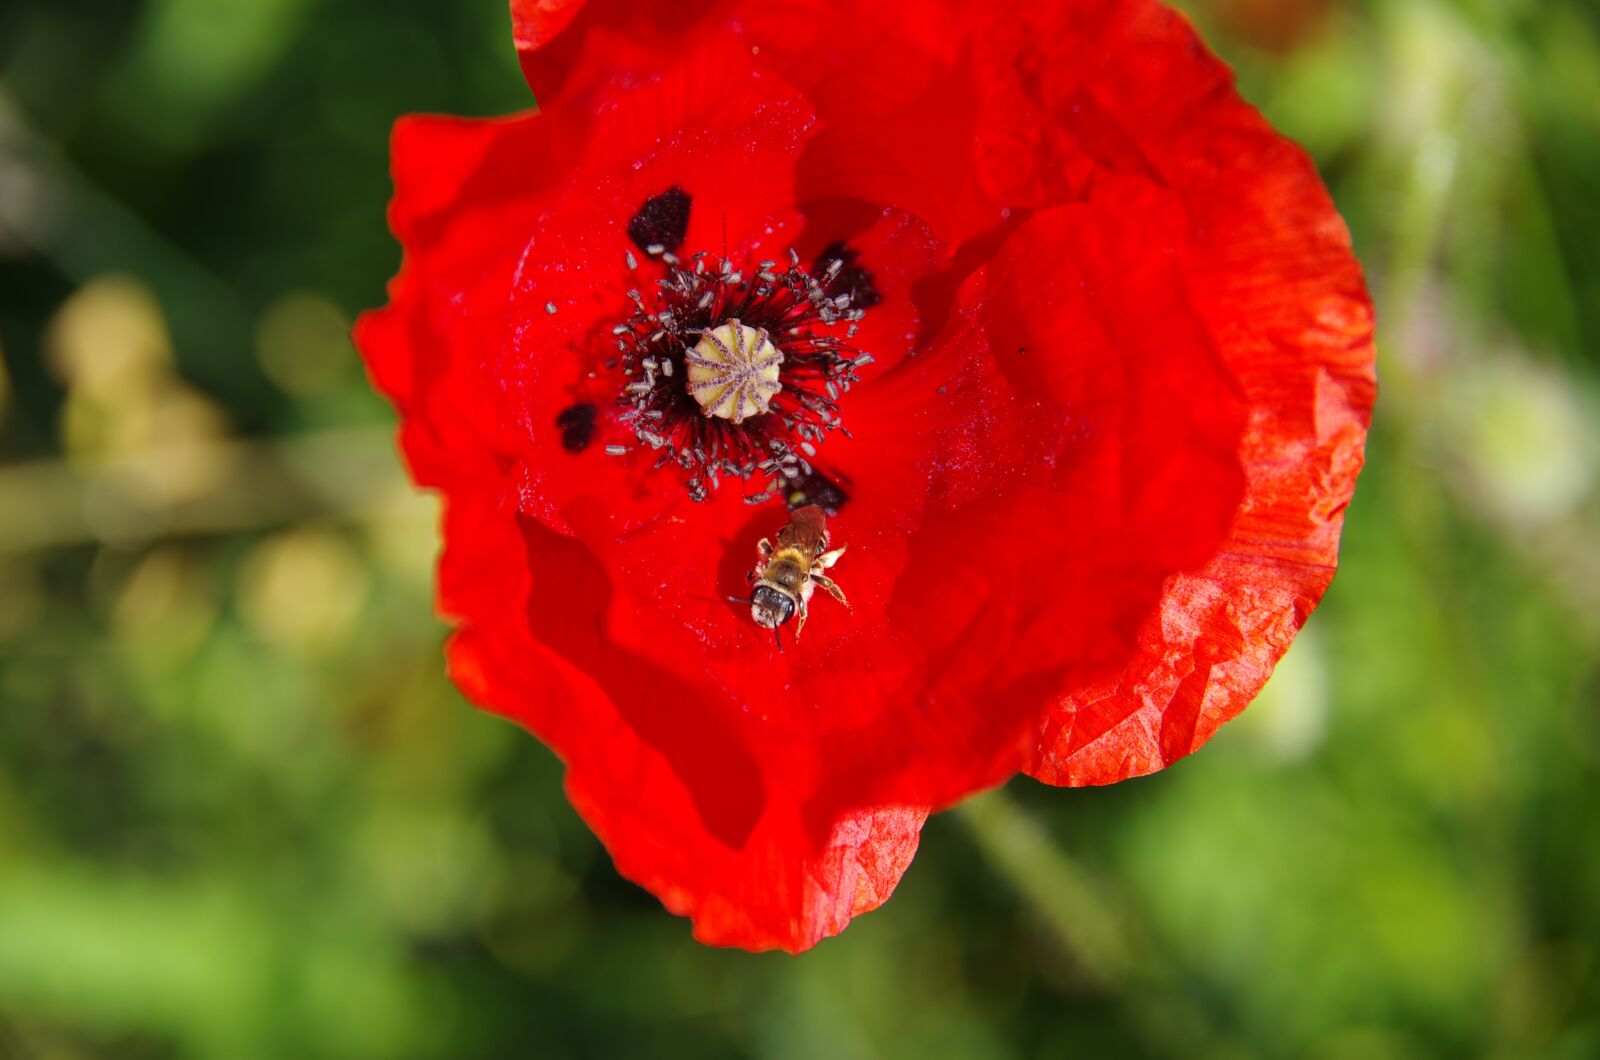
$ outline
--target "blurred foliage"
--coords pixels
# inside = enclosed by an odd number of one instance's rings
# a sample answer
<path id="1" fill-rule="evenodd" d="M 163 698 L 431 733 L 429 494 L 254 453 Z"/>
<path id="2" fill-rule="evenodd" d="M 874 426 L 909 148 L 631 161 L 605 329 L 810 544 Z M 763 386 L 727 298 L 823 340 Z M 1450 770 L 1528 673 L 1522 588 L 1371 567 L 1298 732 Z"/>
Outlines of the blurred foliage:
<path id="1" fill-rule="evenodd" d="M 801 959 L 710 950 L 623 880 L 561 798 L 559 766 L 535 741 L 465 705 L 444 680 L 429 587 L 435 513 L 398 475 L 385 407 L 370 393 L 345 335 L 354 313 L 378 302 L 399 255 L 385 228 L 387 126 L 403 111 L 495 114 L 527 106 L 499 0 L 9 0 L 0 10 L 0 1058 L 660 1056 L 761 1057 L 1595 1057 L 1600 1051 L 1600 16 L 1591 0 L 1198 0 L 1188 5 L 1256 103 L 1316 155 L 1353 229 L 1381 305 L 1384 395 L 1335 588 L 1258 703 L 1203 753 L 1158 776 L 1104 790 L 1052 791 L 1024 781 L 935 819 L 895 900 Z"/>

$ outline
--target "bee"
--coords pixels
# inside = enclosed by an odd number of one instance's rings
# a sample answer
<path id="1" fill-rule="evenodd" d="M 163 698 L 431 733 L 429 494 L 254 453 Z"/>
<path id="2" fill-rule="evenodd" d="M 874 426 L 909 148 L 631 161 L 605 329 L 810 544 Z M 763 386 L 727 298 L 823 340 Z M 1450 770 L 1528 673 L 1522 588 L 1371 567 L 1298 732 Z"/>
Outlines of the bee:
<path id="1" fill-rule="evenodd" d="M 845 545 L 830 551 L 825 514 L 817 505 L 807 505 L 793 511 L 789 523 L 776 534 L 776 544 L 765 538 L 758 543 L 759 564 L 748 576 L 753 587 L 748 600 L 753 621 L 760 627 L 773 629 L 778 648 L 783 650 L 779 627 L 798 616 L 795 635 L 797 641 L 806 622 L 809 602 L 815 586 L 819 586 L 848 608 L 849 604 L 842 590 L 824 571 L 832 568 L 845 551 Z"/>

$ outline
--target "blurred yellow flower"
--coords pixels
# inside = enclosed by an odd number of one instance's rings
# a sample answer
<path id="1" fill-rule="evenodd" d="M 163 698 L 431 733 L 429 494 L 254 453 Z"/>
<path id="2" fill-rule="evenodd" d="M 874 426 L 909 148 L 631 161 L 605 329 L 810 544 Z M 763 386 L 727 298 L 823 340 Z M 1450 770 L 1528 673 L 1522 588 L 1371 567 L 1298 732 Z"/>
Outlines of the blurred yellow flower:
<path id="1" fill-rule="evenodd" d="M 121 585 L 112 608 L 112 625 L 119 639 L 145 651 L 155 651 L 168 660 L 179 661 L 193 654 L 213 627 L 219 610 L 203 567 L 177 546 L 163 546 L 143 557 Z"/>
<path id="2" fill-rule="evenodd" d="M 262 314 L 256 329 L 257 356 L 268 378 L 290 395 L 312 396 L 326 392 L 356 371 L 358 361 L 349 337 L 351 322 L 340 308 L 326 297 L 309 293 L 291 293 L 278 299 Z"/>
<path id="3" fill-rule="evenodd" d="M 367 574 L 357 553 L 340 535 L 322 528 L 300 527 L 273 536 L 252 550 L 241 569 L 237 590 L 238 606 L 248 626 L 265 640 L 282 647 L 316 656 L 343 644 L 359 616 L 367 591 Z"/>
<path id="4" fill-rule="evenodd" d="M 160 532 L 165 509 L 214 492 L 228 469 L 225 454 L 216 444 L 228 434 L 228 421 L 220 407 L 178 375 L 164 314 L 152 291 L 139 280 L 113 275 L 91 280 L 71 296 L 52 317 L 46 333 L 46 359 L 51 370 L 68 388 L 60 416 L 61 442 L 69 460 L 82 469 L 106 472 L 108 477 L 96 483 L 90 499 L 90 520 L 100 538 L 130 543 Z"/>

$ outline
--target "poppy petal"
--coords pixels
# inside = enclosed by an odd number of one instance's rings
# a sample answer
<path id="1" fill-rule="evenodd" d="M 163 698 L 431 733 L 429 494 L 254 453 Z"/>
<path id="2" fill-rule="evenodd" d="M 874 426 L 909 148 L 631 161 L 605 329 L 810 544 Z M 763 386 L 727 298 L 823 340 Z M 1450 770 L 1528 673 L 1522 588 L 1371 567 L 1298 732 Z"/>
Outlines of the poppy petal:
<path id="1" fill-rule="evenodd" d="M 394 227 L 408 253 L 386 309 L 362 318 L 357 337 L 378 386 L 396 402 L 414 475 L 447 496 L 440 606 L 460 622 L 448 648 L 452 675 L 471 699 L 537 732 L 568 764 L 568 794 L 624 872 L 694 921 L 698 938 L 752 948 L 804 949 L 883 900 L 908 866 L 925 813 L 1024 770 L 1055 784 L 1103 783 L 1161 767 L 1195 748 L 1253 695 L 1328 582 L 1373 400 L 1371 308 L 1345 231 L 1305 155 L 1268 129 L 1182 19 L 1151 0 L 1029 0 L 999 7 L 887 0 L 881 4 L 526 0 L 513 4 L 520 54 L 544 113 L 499 124 L 416 119 L 397 128 Z M 607 352 L 629 289 L 665 276 L 652 258 L 680 247 L 749 260 L 795 252 L 867 312 L 854 336 L 879 362 L 841 402 L 849 427 L 819 446 L 791 495 L 825 505 L 846 606 L 818 592 L 802 642 L 781 653 L 741 603 L 758 549 L 789 517 L 782 504 L 748 506 L 736 488 L 690 504 L 678 476 L 628 448 Z"/>
<path id="2" fill-rule="evenodd" d="M 1155 3 L 1024 4 L 1011 21 L 984 82 L 1000 89 L 984 107 L 985 129 L 1032 129 L 1033 152 L 1013 152 L 986 169 L 992 180 L 1006 174 L 1009 196 L 1043 203 L 1083 193 L 1111 175 L 1167 187 L 1182 205 L 1186 238 L 1182 253 L 1192 303 L 1251 409 L 1239 450 L 1247 484 L 1238 516 L 1224 544 L 1204 566 L 1170 579 L 1161 607 L 1139 630 L 1140 652 L 1116 678 L 1069 692 L 1043 725 L 1029 772 L 1054 784 L 1103 784 L 1161 768 L 1197 748 L 1254 696 L 1333 578 L 1341 519 L 1360 469 L 1373 398 L 1373 311 L 1349 237 L 1309 159 L 1234 94 L 1231 77 L 1181 17 Z M 1132 64 L 1117 57 L 1137 54 L 1152 60 Z"/>

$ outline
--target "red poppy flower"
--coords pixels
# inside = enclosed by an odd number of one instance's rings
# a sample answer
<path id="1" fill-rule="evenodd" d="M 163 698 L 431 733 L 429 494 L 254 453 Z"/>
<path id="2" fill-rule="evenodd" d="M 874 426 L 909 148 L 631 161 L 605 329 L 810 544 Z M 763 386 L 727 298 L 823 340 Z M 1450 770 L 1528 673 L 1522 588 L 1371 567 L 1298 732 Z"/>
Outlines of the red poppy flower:
<path id="1" fill-rule="evenodd" d="M 363 316 L 356 335 L 377 386 L 395 402 L 413 475 L 446 498 L 439 606 L 458 623 L 447 654 L 466 695 L 532 729 L 566 760 L 568 795 L 628 876 L 692 919 L 701 940 L 755 948 L 804 949 L 883 901 L 908 866 L 926 813 L 1023 770 L 1052 784 L 1103 784 L 1161 768 L 1198 747 L 1254 695 L 1330 581 L 1374 394 L 1371 307 L 1347 235 L 1309 161 L 1247 106 L 1183 20 L 1151 0 L 1027 0 L 988 11 L 957 3 L 715 0 L 523 0 L 512 5 L 524 63 L 543 111 L 502 121 L 408 117 L 395 128 L 392 227 L 407 252 L 386 308 Z M 769 537 L 782 555 L 825 515 L 831 577 L 850 604 L 817 592 L 799 638 L 796 581 L 749 606 Z M 756 618 L 792 618 L 782 652 Z"/>

